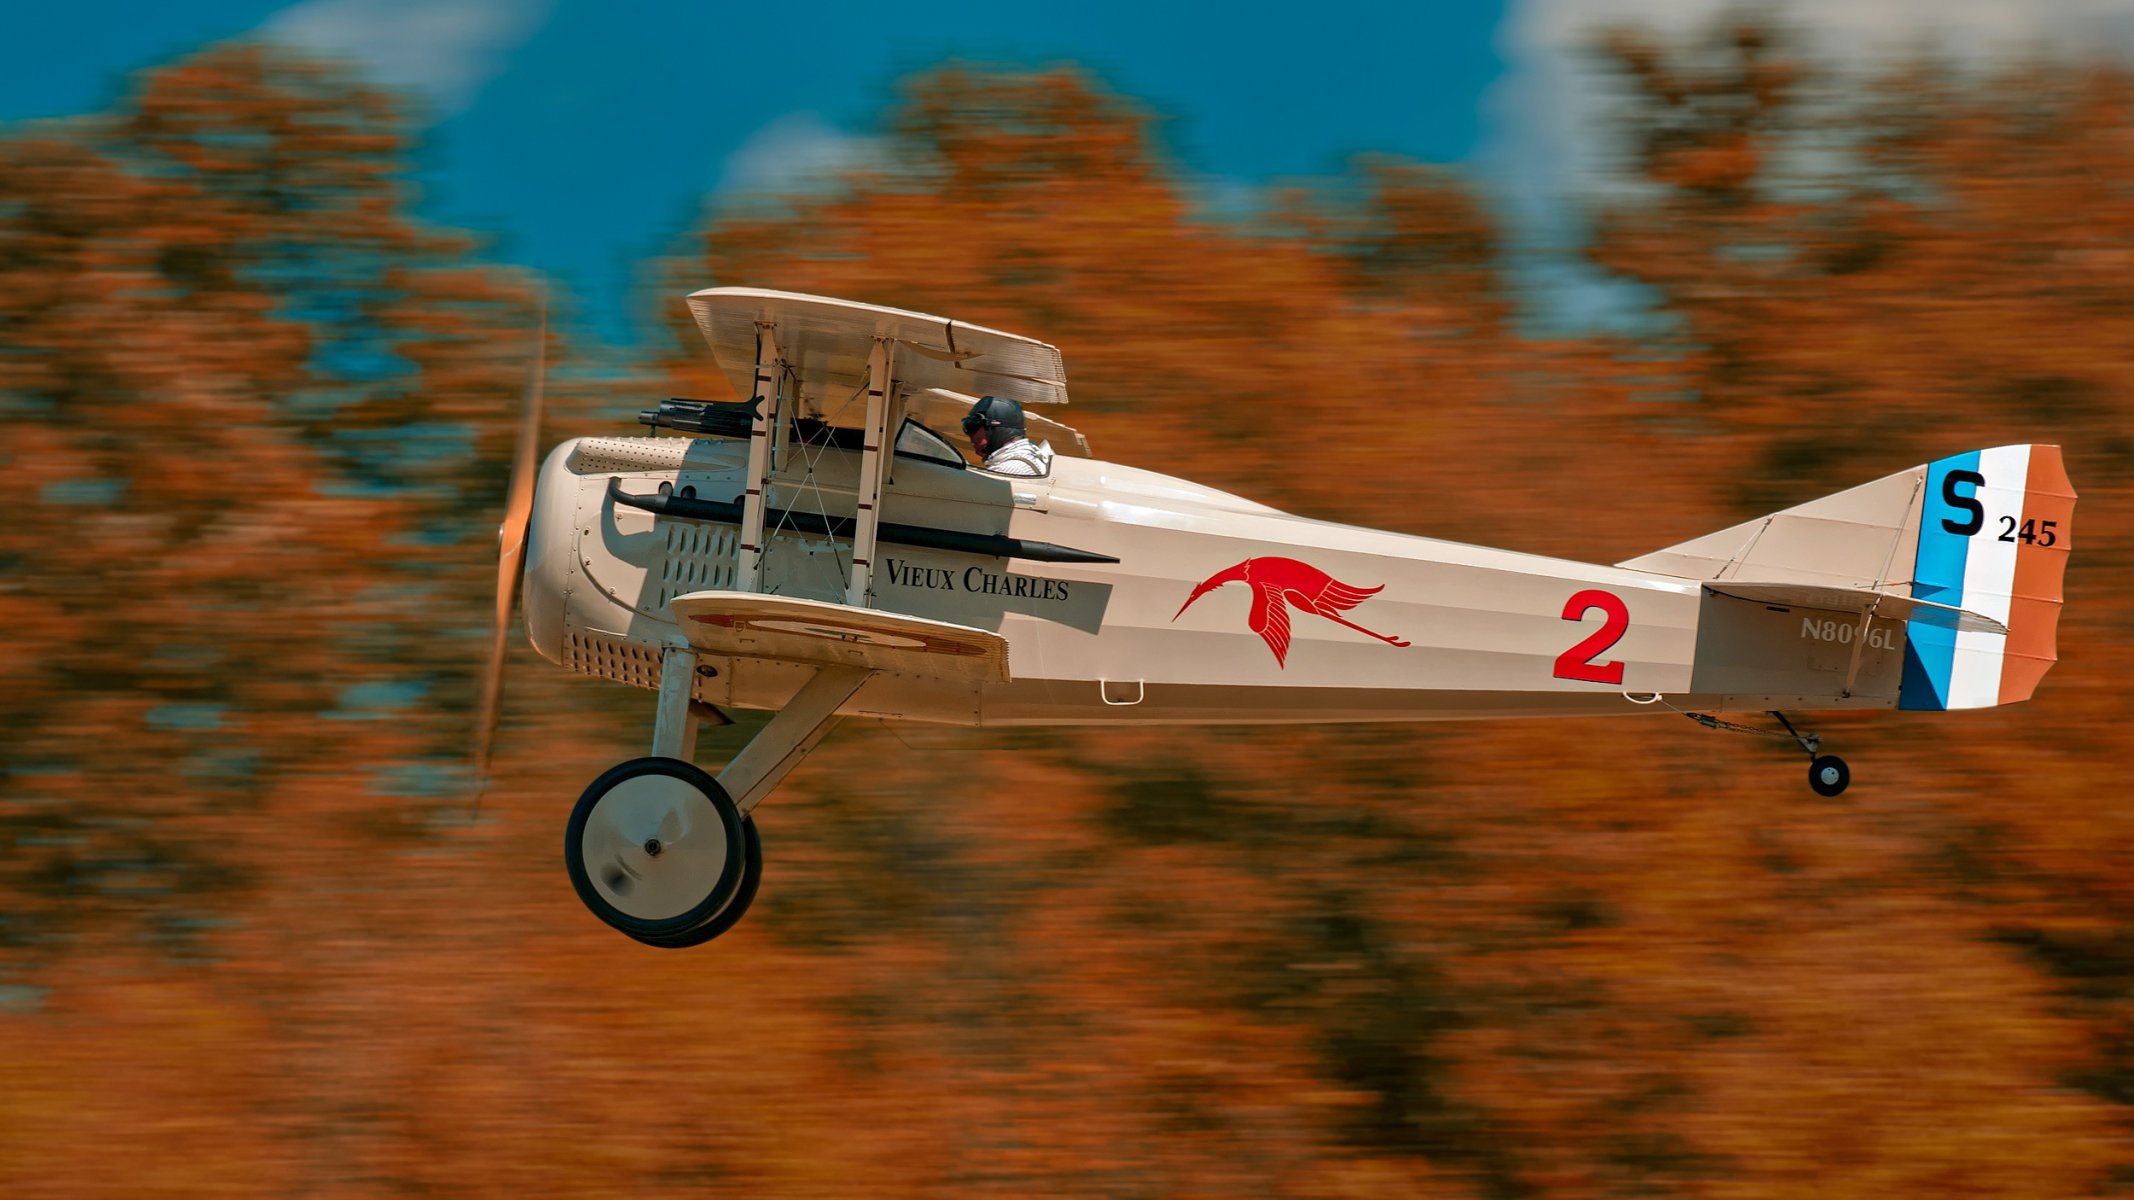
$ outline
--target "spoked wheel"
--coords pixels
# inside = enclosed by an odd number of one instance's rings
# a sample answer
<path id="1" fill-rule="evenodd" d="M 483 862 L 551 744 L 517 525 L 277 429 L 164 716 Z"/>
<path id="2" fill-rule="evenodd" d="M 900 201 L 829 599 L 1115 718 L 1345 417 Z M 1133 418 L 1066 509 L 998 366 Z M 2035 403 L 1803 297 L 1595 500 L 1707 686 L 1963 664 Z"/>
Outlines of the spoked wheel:
<path id="1" fill-rule="evenodd" d="M 1813 758 L 1809 768 L 1809 781 L 1812 789 L 1818 794 L 1825 797 L 1834 797 L 1845 791 L 1850 781 L 1849 767 L 1842 758 L 1832 755 L 1826 755 Z"/>
<path id="2" fill-rule="evenodd" d="M 760 841 L 719 783 L 700 768 L 673 758 L 645 757 L 618 764 L 596 779 L 579 798 L 566 829 L 565 859 L 570 878 L 581 900 L 604 923 L 643 943 L 674 949 L 699 944 L 730 928 L 752 900 L 761 871 Z"/>

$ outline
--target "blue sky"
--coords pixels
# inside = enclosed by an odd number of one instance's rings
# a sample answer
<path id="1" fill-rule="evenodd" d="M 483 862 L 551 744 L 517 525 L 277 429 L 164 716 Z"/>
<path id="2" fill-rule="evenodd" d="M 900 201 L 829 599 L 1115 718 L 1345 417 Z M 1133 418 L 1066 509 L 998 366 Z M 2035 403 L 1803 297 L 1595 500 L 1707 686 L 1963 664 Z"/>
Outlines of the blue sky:
<path id="1" fill-rule="evenodd" d="M 952 58 L 1029 65 L 1076 61 L 1157 114 L 1174 160 L 1213 192 L 1277 177 L 1336 173 L 1353 152 L 1385 151 L 1444 162 L 1468 157 L 1481 135 L 1479 99 L 1501 69 L 1492 47 L 1500 3 L 1342 5 L 1338 19 L 1304 20 L 1288 5 L 1214 21 L 1202 5 L 1167 6 L 1140 0 L 1007 4 L 950 0 L 916 7 L 843 0 L 801 5 L 565 0 L 313 0 L 193 0 L 111 8 L 44 6 L 25 22 L 0 83 L 0 120 L 84 112 L 107 105 L 129 72 L 221 39 L 258 31 L 347 53 L 419 96 L 430 121 L 425 214 L 497 237 L 496 255 L 557 275 L 612 338 L 654 298 L 632 296 L 631 266 L 669 247 L 712 194 L 778 185 L 784 168 L 864 153 L 900 77 Z"/>
<path id="2" fill-rule="evenodd" d="M 41 5 L 10 17 L 7 70 L 0 73 L 0 122 L 102 109 L 136 71 L 225 38 L 260 34 L 343 56 L 414 98 L 425 141 L 425 215 L 492 236 L 496 258 L 535 266 L 567 287 L 590 326 L 613 341 L 666 301 L 631 273 L 695 223 L 704 204 L 867 154 L 898 79 L 949 59 L 1029 65 L 1076 62 L 1156 114 L 1175 168 L 1214 206 L 1271 179 L 1339 173 L 1349 156 L 1365 151 L 1468 164 L 1518 235 L 1543 242 L 1564 236 L 1565 197 L 1606 186 L 1607 143 L 1592 132 L 1610 97 L 1580 52 L 1598 25 L 1634 22 L 1681 34 L 1738 5 L 1729 0 L 1359 0 L 1337 5 L 1090 0 L 1072 4 L 950 0 L 915 6 L 839 0 L 789 6 L 698 0 L 200 0 L 151 4 L 127 0 L 96 6 Z M 1926 46 L 1971 59 L 2013 48 L 2134 61 L 2134 0 L 1794 0 L 1778 8 L 1836 58 L 1867 62 Z"/>

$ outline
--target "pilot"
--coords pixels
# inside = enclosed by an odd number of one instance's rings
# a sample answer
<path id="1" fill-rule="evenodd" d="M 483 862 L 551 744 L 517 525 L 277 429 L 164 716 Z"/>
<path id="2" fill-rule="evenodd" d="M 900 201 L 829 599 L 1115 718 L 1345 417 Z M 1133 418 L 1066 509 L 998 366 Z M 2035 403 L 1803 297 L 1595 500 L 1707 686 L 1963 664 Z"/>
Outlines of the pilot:
<path id="1" fill-rule="evenodd" d="M 981 469 L 998 474 L 1016 476 L 1043 476 L 1049 472 L 1050 449 L 1031 443 L 1027 438 L 1022 407 L 1012 399 L 988 396 L 978 400 L 963 420 L 962 426 L 974 449 L 985 457 Z"/>

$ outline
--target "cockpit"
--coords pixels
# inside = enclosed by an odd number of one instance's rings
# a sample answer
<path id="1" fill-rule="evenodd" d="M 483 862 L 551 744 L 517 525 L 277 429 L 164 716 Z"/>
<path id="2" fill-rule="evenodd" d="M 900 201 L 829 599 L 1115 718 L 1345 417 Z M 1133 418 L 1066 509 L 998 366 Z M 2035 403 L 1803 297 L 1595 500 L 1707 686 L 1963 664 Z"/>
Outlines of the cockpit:
<path id="1" fill-rule="evenodd" d="M 893 445 L 895 455 L 961 470 L 976 470 L 977 456 L 962 437 L 952 438 L 937 431 L 935 424 L 954 429 L 971 397 L 932 389 L 910 399 Z M 692 434 L 739 439 L 750 437 L 756 402 L 719 402 L 674 398 L 639 413 L 640 424 Z M 1071 427 L 1039 416 L 1027 415 L 1027 436 L 1041 448 L 1047 476 L 1053 456 L 1090 457 L 1087 439 Z M 790 424 L 790 437 L 795 444 L 862 452 L 865 432 L 858 428 L 810 417 L 795 417 Z"/>

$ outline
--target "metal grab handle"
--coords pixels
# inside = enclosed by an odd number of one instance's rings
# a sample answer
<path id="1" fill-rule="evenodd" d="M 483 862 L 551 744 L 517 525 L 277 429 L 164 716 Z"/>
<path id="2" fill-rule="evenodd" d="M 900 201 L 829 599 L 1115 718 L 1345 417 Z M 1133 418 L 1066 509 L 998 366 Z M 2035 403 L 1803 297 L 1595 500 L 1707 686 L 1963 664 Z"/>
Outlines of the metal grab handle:
<path id="1" fill-rule="evenodd" d="M 1111 681 L 1099 678 L 1100 698 L 1106 705 L 1123 707 L 1139 705 L 1145 698 L 1145 680 L 1133 680 L 1137 692 L 1132 700 L 1113 700 L 1109 694 L 1109 685 Z"/>

